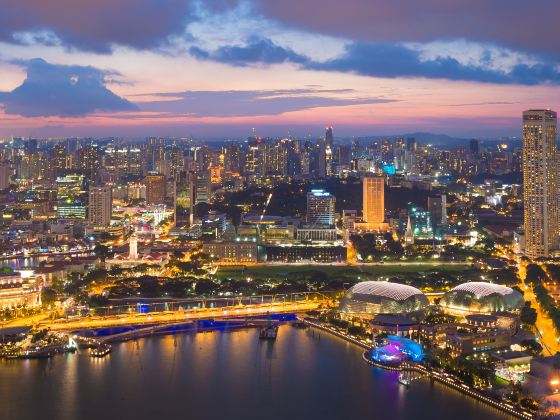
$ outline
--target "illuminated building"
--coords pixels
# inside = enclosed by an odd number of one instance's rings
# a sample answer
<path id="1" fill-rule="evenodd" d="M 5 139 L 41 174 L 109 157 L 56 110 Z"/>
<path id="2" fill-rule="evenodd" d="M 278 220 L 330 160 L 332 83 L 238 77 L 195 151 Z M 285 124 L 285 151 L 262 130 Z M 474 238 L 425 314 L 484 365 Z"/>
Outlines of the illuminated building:
<path id="1" fill-rule="evenodd" d="M 10 165 L 8 162 L 1 162 L 0 165 L 0 190 L 5 190 L 9 188 L 11 181 L 11 177 L 12 173 Z"/>
<path id="2" fill-rule="evenodd" d="M 342 262 L 346 261 L 347 257 L 347 249 L 344 245 L 330 244 L 316 244 L 287 243 L 276 245 L 266 245 L 266 260 L 269 262 L 282 262 L 287 263 L 308 261 L 313 262 L 329 263 Z"/>
<path id="3" fill-rule="evenodd" d="M 467 282 L 455 287 L 446 293 L 440 300 L 440 306 L 447 312 L 455 314 L 464 315 L 470 313 L 491 313 L 503 311 L 515 311 L 519 310 L 523 307 L 524 303 L 523 295 L 515 290 L 505 286 L 484 282 Z"/>
<path id="4" fill-rule="evenodd" d="M 469 332 L 461 330 L 457 330 L 456 332 L 446 335 L 446 344 L 453 356 L 466 355 L 476 353 L 481 353 L 496 350 L 509 348 L 511 343 L 511 335 L 509 332 L 500 330 L 485 330 L 481 332 Z"/>
<path id="5" fill-rule="evenodd" d="M 222 177 L 223 167 L 221 166 L 211 166 L 210 169 L 210 180 L 212 184 L 221 184 L 222 182 Z"/>
<path id="6" fill-rule="evenodd" d="M 112 213 L 112 187 L 108 186 L 90 186 L 89 190 L 88 211 L 88 222 L 92 225 L 98 227 L 106 227 L 110 225 Z"/>
<path id="7" fill-rule="evenodd" d="M 70 174 L 62 177 L 57 177 L 56 183 L 57 185 L 57 217 L 67 218 L 85 219 L 86 215 L 86 200 L 87 194 L 84 176 L 79 174 Z"/>
<path id="8" fill-rule="evenodd" d="M 337 234 L 335 228 L 331 228 L 325 225 L 326 226 L 314 226 L 312 227 L 306 226 L 297 229 L 296 235 L 296 239 L 300 241 L 329 241 L 331 242 L 337 240 Z"/>
<path id="9" fill-rule="evenodd" d="M 15 272 L 13 273 L 0 273 L 0 310 L 13 309 L 24 307 L 29 308 L 33 308 L 38 306 L 42 303 L 40 297 L 41 293 L 40 286 L 34 277 L 23 278 L 19 272 Z"/>
<path id="10" fill-rule="evenodd" d="M 495 366 L 495 372 L 496 376 L 511 382 L 524 382 L 525 378 L 525 374 L 529 372 L 531 368 L 531 362 L 533 358 L 532 356 L 522 352 L 516 351 L 506 351 L 492 354 L 492 358 L 496 361 Z"/>
<path id="11" fill-rule="evenodd" d="M 209 242 L 203 244 L 203 252 L 212 258 L 216 258 L 219 263 L 232 263 L 253 262 L 257 262 L 257 256 L 258 246 L 256 242 Z"/>
<path id="12" fill-rule="evenodd" d="M 530 110 L 523 113 L 523 159 L 524 203 L 525 253 L 530 258 L 548 257 L 553 251 L 558 249 L 560 234 L 559 217 L 560 213 L 558 187 L 558 158 L 557 135 L 557 113 L 550 110 Z"/>
<path id="13" fill-rule="evenodd" d="M 166 180 L 164 175 L 153 173 L 146 176 L 146 204 L 151 205 L 161 204 L 165 203 L 166 195 Z"/>
<path id="14" fill-rule="evenodd" d="M 425 239 L 430 239 L 433 237 L 432 224 L 431 220 L 432 216 L 430 212 L 418 207 L 414 207 L 410 209 L 409 215 L 411 223 L 412 234 L 414 238 Z"/>
<path id="15" fill-rule="evenodd" d="M 373 348 L 370 352 L 370 358 L 375 361 L 383 363 L 398 363 L 407 360 L 411 360 L 415 362 L 419 362 L 423 359 L 424 355 L 422 346 L 418 342 L 402 337 L 393 335 L 389 335 L 386 340 L 387 344 L 383 346 Z"/>
<path id="16" fill-rule="evenodd" d="M 367 176 L 363 178 L 363 221 L 373 229 L 379 229 L 383 224 L 385 217 L 384 195 L 385 179 L 383 176 Z"/>
<path id="17" fill-rule="evenodd" d="M 439 194 L 437 195 L 430 195 L 428 198 L 428 210 L 431 214 L 432 226 L 432 230 L 436 236 L 443 237 L 443 231 L 447 224 L 447 213 L 446 204 L 447 198 L 445 194 Z"/>
<path id="18" fill-rule="evenodd" d="M 382 314 L 407 314 L 423 310 L 429 305 L 427 297 L 419 290 L 411 286 L 395 283 L 376 281 L 364 281 L 356 284 L 348 290 L 340 301 L 339 308 L 342 317 L 353 318 L 372 319 L 375 315 Z"/>
<path id="19" fill-rule="evenodd" d="M 309 225 L 323 225 L 332 226 L 335 222 L 335 197 L 327 191 L 317 189 L 307 193 L 307 211 L 306 220 Z"/>

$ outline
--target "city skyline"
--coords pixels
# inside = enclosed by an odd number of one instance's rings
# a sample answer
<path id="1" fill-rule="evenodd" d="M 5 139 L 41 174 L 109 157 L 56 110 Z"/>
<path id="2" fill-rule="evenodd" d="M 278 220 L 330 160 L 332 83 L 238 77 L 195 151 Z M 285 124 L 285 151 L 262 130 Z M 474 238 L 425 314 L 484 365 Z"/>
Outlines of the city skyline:
<path id="1" fill-rule="evenodd" d="M 343 419 L 449 419 L 560 418 L 560 161 L 557 112 L 560 108 L 560 2 L 487 0 L 344 0 L 0 0 L 0 382 L 2 419 L 232 419 L 256 420 Z"/>
<path id="2" fill-rule="evenodd" d="M 442 7 L 439 1 L 401 6 L 353 0 L 345 8 L 331 1 L 326 8 L 310 0 L 300 7 L 280 6 L 268 1 L 205 2 L 184 0 L 149 1 L 140 6 L 126 0 L 76 3 L 60 0 L 44 5 L 36 2 L 7 0 L 0 21 L 0 136 L 64 137 L 69 136 L 196 136 L 204 138 L 246 137 L 253 127 L 262 136 L 314 135 L 332 124 L 339 136 L 389 135 L 420 131 L 449 134 L 458 137 L 479 137 L 520 136 L 518 116 L 521 109 L 559 108 L 559 63 L 557 47 L 550 41 L 558 31 L 552 19 L 560 5 L 548 4 L 548 14 L 537 17 L 528 4 L 500 6 L 500 2 L 460 2 L 452 8 Z M 532 31 L 515 30 L 523 25 L 531 25 Z"/>

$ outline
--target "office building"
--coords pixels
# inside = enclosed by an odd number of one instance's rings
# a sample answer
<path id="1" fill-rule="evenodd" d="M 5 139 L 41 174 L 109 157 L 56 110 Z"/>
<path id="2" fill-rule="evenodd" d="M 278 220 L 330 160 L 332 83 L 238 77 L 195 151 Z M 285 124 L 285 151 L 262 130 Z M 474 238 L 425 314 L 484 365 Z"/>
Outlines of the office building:
<path id="1" fill-rule="evenodd" d="M 378 226 L 382 225 L 385 217 L 384 212 L 384 176 L 367 176 L 363 178 L 363 221 L 374 229 Z"/>
<path id="2" fill-rule="evenodd" d="M 548 257 L 553 251 L 558 249 L 560 232 L 559 227 L 558 161 L 557 132 L 557 113 L 550 110 L 530 110 L 523 113 L 523 167 L 524 189 L 524 216 L 526 251 L 526 255 L 531 258 Z"/>
<path id="3" fill-rule="evenodd" d="M 11 181 L 11 177 L 12 173 L 10 165 L 8 162 L 4 162 L 0 163 L 0 190 L 5 190 L 9 188 Z"/>
<path id="4" fill-rule="evenodd" d="M 428 196 L 428 210 L 431 216 L 432 224 L 432 230 L 435 235 L 441 237 L 443 230 L 447 224 L 446 198 L 447 198 L 445 194 L 439 194 L 435 195 Z"/>
<path id="5" fill-rule="evenodd" d="M 164 175 L 153 173 L 146 176 L 146 204 L 151 205 L 161 204 L 165 203 L 166 195 L 166 180 Z"/>
<path id="6" fill-rule="evenodd" d="M 335 198 L 332 194 L 321 189 L 317 189 L 307 193 L 307 213 L 306 222 L 310 225 L 334 225 L 335 221 Z"/>

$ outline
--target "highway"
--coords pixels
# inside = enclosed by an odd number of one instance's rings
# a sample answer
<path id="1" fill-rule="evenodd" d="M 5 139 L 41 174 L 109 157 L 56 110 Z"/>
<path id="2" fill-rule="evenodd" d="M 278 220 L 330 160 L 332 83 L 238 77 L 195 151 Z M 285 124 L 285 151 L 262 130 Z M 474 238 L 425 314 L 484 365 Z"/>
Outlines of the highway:
<path id="1" fill-rule="evenodd" d="M 280 302 L 246 305 L 239 305 L 215 308 L 198 308 L 176 311 L 141 313 L 132 312 L 128 314 L 108 316 L 95 316 L 71 319 L 45 320 L 38 323 L 37 328 L 47 328 L 54 331 L 70 331 L 79 329 L 100 328 L 119 326 L 133 326 L 151 324 L 177 323 L 203 319 L 213 319 L 254 316 L 260 315 L 303 312 L 325 307 L 332 306 L 333 302 L 329 299 L 318 299 L 314 300 L 307 300 L 287 302 Z"/>
<path id="2" fill-rule="evenodd" d="M 537 335 L 540 343 L 544 349 L 543 354 L 553 355 L 560 351 L 560 344 L 558 341 L 556 330 L 548 314 L 544 311 L 542 309 L 536 298 L 532 288 L 527 285 L 525 281 L 526 275 L 526 269 L 527 263 L 523 261 L 517 256 L 512 254 L 507 248 L 498 246 L 496 248 L 500 251 L 500 255 L 516 262 L 518 267 L 519 277 L 521 281 L 519 285 L 524 292 L 524 297 L 526 301 L 530 302 L 532 307 L 537 311 L 537 320 L 535 326 Z"/>

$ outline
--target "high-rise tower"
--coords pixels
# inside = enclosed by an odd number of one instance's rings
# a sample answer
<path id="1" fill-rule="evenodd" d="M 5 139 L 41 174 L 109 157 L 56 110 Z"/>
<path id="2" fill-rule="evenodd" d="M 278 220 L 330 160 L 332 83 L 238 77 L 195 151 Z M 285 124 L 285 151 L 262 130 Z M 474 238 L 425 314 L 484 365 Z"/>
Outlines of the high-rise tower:
<path id="1" fill-rule="evenodd" d="M 524 216 L 526 247 L 526 255 L 531 258 L 546 257 L 550 255 L 551 251 L 559 249 L 559 224 L 558 161 L 557 132 L 557 113 L 550 110 L 530 110 L 523 113 L 523 165 L 524 187 Z"/>
<path id="2" fill-rule="evenodd" d="M 90 186 L 89 189 L 88 212 L 88 220 L 91 225 L 98 227 L 106 227 L 110 225 L 112 213 L 112 188 L 109 186 Z"/>
<path id="3" fill-rule="evenodd" d="M 384 221 L 384 182 L 385 180 L 383 176 L 367 176 L 363 178 L 363 220 L 374 229 L 380 229 L 380 228 Z"/>

